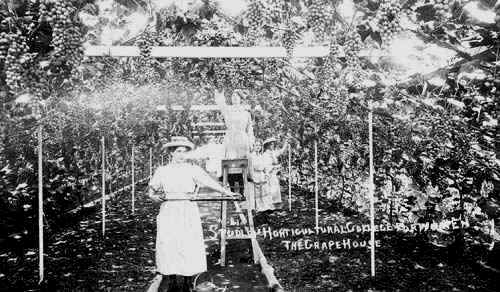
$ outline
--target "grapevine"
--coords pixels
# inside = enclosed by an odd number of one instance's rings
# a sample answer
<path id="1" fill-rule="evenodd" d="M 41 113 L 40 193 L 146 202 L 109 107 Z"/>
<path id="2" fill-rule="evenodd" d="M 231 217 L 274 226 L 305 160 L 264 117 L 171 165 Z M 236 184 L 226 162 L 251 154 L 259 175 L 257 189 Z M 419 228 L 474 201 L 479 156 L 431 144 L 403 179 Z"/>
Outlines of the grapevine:
<path id="1" fill-rule="evenodd" d="M 4 60 L 7 56 L 9 47 L 10 40 L 9 42 L 9 35 L 5 32 L 1 32 L 0 35 L 0 61 Z"/>
<path id="2" fill-rule="evenodd" d="M 349 94 L 347 88 L 343 86 L 337 86 L 333 87 L 329 87 L 327 93 L 327 98 L 330 100 L 325 104 L 327 105 L 326 109 L 333 115 L 338 117 L 343 115 L 346 113 L 349 100 Z"/>
<path id="3" fill-rule="evenodd" d="M 253 0 L 249 3 L 247 16 L 248 18 L 248 38 L 251 43 L 254 43 L 257 38 L 259 37 L 265 17 L 264 6 L 262 2 L 258 0 Z"/>
<path id="4" fill-rule="evenodd" d="M 400 20 L 401 15 L 402 11 L 402 7 L 400 3 L 396 1 L 392 0 L 383 0 L 376 14 L 369 22 L 373 30 L 378 31 L 380 34 L 383 44 L 387 44 L 389 42 L 394 38 L 396 34 L 402 31 Z"/>
<path id="5" fill-rule="evenodd" d="M 9 33 L 11 34 L 2 33 L 2 52 L 5 59 L 4 67 L 6 74 L 6 83 L 12 91 L 19 91 L 23 86 L 23 75 L 25 67 L 29 62 L 33 55 L 28 53 L 29 47 L 28 47 L 26 38 L 19 30 L 15 33 Z M 3 53 L 7 47 L 7 54 Z"/>
<path id="6" fill-rule="evenodd" d="M 76 8 L 71 1 L 55 0 L 40 0 L 39 10 L 40 18 L 47 21 L 52 26 L 52 45 L 54 48 L 54 55 L 59 58 L 61 58 L 74 67 L 77 66 L 83 57 L 82 41 L 83 37 L 79 27 L 79 23 L 75 22 L 75 18 Z"/>
<path id="7" fill-rule="evenodd" d="M 300 36 L 296 29 L 292 28 L 287 28 L 284 32 L 282 36 L 282 43 L 285 48 L 287 56 L 287 57 L 291 58 L 293 56 L 293 52 L 297 42 L 298 41 Z"/>
<path id="8" fill-rule="evenodd" d="M 346 63 L 348 67 L 358 67 L 359 65 L 359 53 L 361 49 L 362 45 L 362 41 L 360 36 L 358 32 L 356 31 L 350 31 L 343 37 L 345 37 L 344 48 L 346 60 Z"/>
<path id="9" fill-rule="evenodd" d="M 155 64 L 154 60 L 151 56 L 152 47 L 159 44 L 158 36 L 156 32 L 151 30 L 146 30 L 138 39 L 135 44 L 139 47 L 140 55 L 138 62 L 140 67 L 144 68 L 142 76 L 141 76 L 144 81 L 156 80 L 159 78 L 159 74 L 155 69 Z"/>
<path id="10" fill-rule="evenodd" d="M 451 13 L 450 8 L 451 0 L 428 0 L 429 2 L 433 7 L 435 11 L 435 17 L 439 20 L 443 22 L 449 20 L 451 17 Z"/>
<path id="11" fill-rule="evenodd" d="M 264 78 L 267 80 L 271 79 L 272 80 L 279 77 L 279 65 L 277 60 L 275 59 L 268 59 L 270 60 L 265 60 L 263 63 L 264 70 L 263 75 L 264 73 Z"/>
<path id="12" fill-rule="evenodd" d="M 265 8 L 265 11 L 266 19 L 279 21 L 283 16 L 284 10 L 283 12 L 284 3 L 285 5 L 284 0 L 270 0 Z"/>
<path id="13" fill-rule="evenodd" d="M 338 56 L 341 50 L 341 47 L 338 42 L 337 38 L 332 38 L 329 45 L 330 49 L 329 54 L 324 63 L 319 74 L 319 78 L 321 82 L 325 88 L 336 87 L 335 82 L 339 76 L 339 75 L 341 69 Z"/>
<path id="14" fill-rule="evenodd" d="M 325 6 L 323 1 L 314 1 L 309 8 L 309 12 L 307 16 L 307 21 L 315 35 L 319 39 L 323 39 L 326 32 L 329 20 L 329 13 Z"/>

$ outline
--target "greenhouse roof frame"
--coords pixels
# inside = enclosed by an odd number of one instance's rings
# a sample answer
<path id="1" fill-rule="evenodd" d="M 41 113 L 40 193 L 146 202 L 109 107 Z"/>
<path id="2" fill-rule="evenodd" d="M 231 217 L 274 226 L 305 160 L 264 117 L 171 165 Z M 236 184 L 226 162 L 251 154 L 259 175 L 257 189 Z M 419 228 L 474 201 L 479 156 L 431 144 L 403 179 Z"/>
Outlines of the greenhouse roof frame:
<path id="1" fill-rule="evenodd" d="M 265 47 L 261 46 L 249 47 L 215 47 L 175 46 L 171 47 L 165 46 L 153 46 L 151 49 L 151 56 L 157 58 L 167 58 L 171 57 L 188 58 L 285 58 L 288 56 L 285 47 Z M 138 46 L 87 46 L 84 53 L 86 56 L 93 57 L 101 56 L 122 57 L 135 57 L 140 56 L 140 50 Z M 293 57 L 323 57 L 328 56 L 330 50 L 328 46 L 311 46 L 307 47 L 295 47 Z"/>

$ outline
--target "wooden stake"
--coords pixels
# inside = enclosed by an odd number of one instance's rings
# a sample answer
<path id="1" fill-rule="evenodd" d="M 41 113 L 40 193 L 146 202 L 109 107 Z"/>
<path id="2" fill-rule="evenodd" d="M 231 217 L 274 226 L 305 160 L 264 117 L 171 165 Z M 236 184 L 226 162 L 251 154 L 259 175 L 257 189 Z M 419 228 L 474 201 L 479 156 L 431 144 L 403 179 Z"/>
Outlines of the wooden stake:
<path id="1" fill-rule="evenodd" d="M 221 238 L 220 261 L 221 267 L 225 267 L 226 253 L 226 236 L 227 232 L 226 228 L 227 224 L 227 201 L 222 201 L 221 204 Z M 228 171 L 227 167 L 224 167 L 222 171 L 223 181 L 223 187 L 227 186 L 228 182 L 228 176 L 227 171 Z"/>
<path id="2" fill-rule="evenodd" d="M 369 188 L 370 210 L 370 235 L 371 247 L 370 245 L 371 253 L 371 276 L 375 278 L 375 231 L 374 216 L 375 218 L 374 209 L 374 172 L 373 149 L 373 124 L 372 105 L 369 101 L 368 125 L 369 123 Z"/>
<path id="3" fill-rule="evenodd" d="M 318 188 L 318 150 L 317 139 L 314 143 L 315 168 L 315 220 L 316 230 L 319 230 L 319 207 Z"/>
<path id="4" fill-rule="evenodd" d="M 132 214 L 136 213 L 135 212 L 135 161 L 134 163 L 135 158 L 134 154 L 135 150 L 135 148 L 136 147 L 132 146 L 131 165 L 131 169 L 132 183 L 131 187 L 132 201 Z"/>
<path id="5" fill-rule="evenodd" d="M 150 148 L 149 151 L 149 172 L 150 178 L 152 177 L 153 173 L 152 158 L 152 148 Z"/>
<path id="6" fill-rule="evenodd" d="M 43 130 L 42 126 L 39 126 L 38 133 L 38 222 L 39 244 L 39 283 L 43 282 L 44 276 L 44 245 L 43 222 L 43 218 L 44 214 L 43 209 L 43 159 L 42 147 L 43 143 L 42 132 Z"/>
<path id="7" fill-rule="evenodd" d="M 291 205 L 292 201 L 291 198 L 291 150 L 292 152 L 290 145 L 288 147 L 288 197 L 289 207 L 289 211 L 291 211 Z"/>
<path id="8" fill-rule="evenodd" d="M 102 234 L 104 238 L 105 232 L 105 216 L 106 218 L 105 209 L 105 199 L 106 201 L 105 194 L 105 184 L 106 186 L 105 179 L 106 174 L 105 167 L 105 140 L 104 135 L 101 140 L 102 161 L 102 185 L 101 190 L 102 196 L 101 200 L 102 204 Z"/>

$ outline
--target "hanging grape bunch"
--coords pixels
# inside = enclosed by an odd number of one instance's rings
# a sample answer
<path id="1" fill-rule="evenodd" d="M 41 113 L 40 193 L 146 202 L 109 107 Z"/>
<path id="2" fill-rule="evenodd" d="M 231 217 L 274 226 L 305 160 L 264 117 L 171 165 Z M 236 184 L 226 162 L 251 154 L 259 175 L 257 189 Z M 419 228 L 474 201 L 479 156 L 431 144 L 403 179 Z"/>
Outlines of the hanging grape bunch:
<path id="1" fill-rule="evenodd" d="M 139 48 L 140 57 L 137 65 L 143 68 L 141 76 L 141 81 L 154 80 L 158 79 L 160 77 L 158 73 L 155 68 L 155 60 L 151 55 L 152 47 L 159 44 L 158 35 L 155 31 L 149 29 L 142 33 L 136 42 L 136 44 Z"/>
<path id="2" fill-rule="evenodd" d="M 146 30 L 143 34 L 142 33 L 136 42 L 136 44 L 139 48 L 140 52 L 140 56 L 144 58 L 149 58 L 151 57 L 151 53 L 152 47 L 158 45 L 158 37 L 155 31 L 150 30 Z"/>
<path id="3" fill-rule="evenodd" d="M 7 54 L 5 56 L 5 61 L 4 66 L 6 77 L 6 82 L 9 87 L 12 91 L 16 91 L 20 90 L 23 86 L 23 81 L 24 65 L 28 63 L 32 57 L 32 55 L 28 53 L 29 47 L 28 48 L 26 37 L 22 35 L 20 31 L 15 32 L 17 33 L 2 34 L 2 43 L 5 43 L 6 40 L 8 44 Z M 7 46 L 3 46 L 4 48 Z"/>
<path id="4" fill-rule="evenodd" d="M 346 33 L 344 37 L 344 48 L 346 61 L 346 65 L 349 67 L 356 68 L 360 66 L 359 58 L 359 54 L 361 50 L 363 43 L 359 34 L 357 31 L 353 30 Z"/>
<path id="5" fill-rule="evenodd" d="M 73 6 L 72 1 L 58 0 L 40 0 L 39 10 L 40 18 L 47 21 L 52 28 L 52 45 L 54 48 L 54 57 L 62 59 L 74 67 L 79 64 L 83 57 L 82 41 L 83 37 L 80 28 L 80 23 L 75 21 L 76 8 Z"/>
<path id="6" fill-rule="evenodd" d="M 329 49 L 330 47 L 329 53 L 322 67 L 322 70 L 320 70 L 319 79 L 325 89 L 336 86 L 335 82 L 338 77 L 341 70 L 341 66 L 339 62 L 339 58 L 341 47 L 338 42 L 338 38 L 332 38 L 330 42 Z"/>
<path id="7" fill-rule="evenodd" d="M 252 76 L 250 66 L 249 60 L 245 59 L 232 59 L 229 64 L 230 68 L 230 76 L 233 89 L 234 88 L 243 88 L 248 86 L 248 79 Z"/>
<path id="8" fill-rule="evenodd" d="M 329 101 L 325 107 L 328 111 L 331 114 L 338 117 L 345 115 L 349 101 L 349 94 L 347 88 L 343 86 L 337 86 L 335 87 L 330 87 L 327 92 L 327 96 L 329 97 Z"/>
<path id="9" fill-rule="evenodd" d="M 229 88 L 237 88 L 242 86 L 242 79 L 240 75 L 239 64 L 240 66 L 238 59 L 232 60 L 231 60 L 227 63 L 224 65 L 227 81 Z"/>
<path id="10" fill-rule="evenodd" d="M 369 21 L 370 25 L 374 31 L 378 31 L 382 40 L 382 44 L 386 44 L 392 40 L 396 34 L 403 30 L 400 23 L 400 18 L 402 11 L 402 7 L 400 3 L 396 0 L 383 0 L 380 5 L 375 16 Z"/>
<path id="11" fill-rule="evenodd" d="M 4 60 L 7 56 L 8 51 L 9 47 L 9 43 L 10 43 L 8 34 L 5 32 L 1 32 L 0 35 L 0 62 Z"/>
<path id="12" fill-rule="evenodd" d="M 268 4 L 266 7 L 267 12 L 266 13 L 266 18 L 271 21 L 274 20 L 278 22 L 282 19 L 284 11 L 284 4 L 285 6 L 284 0 L 271 0 L 267 2 Z"/>
<path id="13" fill-rule="evenodd" d="M 312 30 L 316 37 L 321 40 L 324 38 L 330 19 L 330 14 L 326 6 L 324 1 L 314 1 L 309 7 L 309 11 L 307 17 L 307 21 L 309 26 Z"/>
<path id="14" fill-rule="evenodd" d="M 29 29 L 31 32 L 35 30 L 37 26 L 37 24 L 39 20 L 39 14 L 38 14 L 40 7 L 39 9 L 39 4 L 40 4 L 38 0 L 29 0 L 27 4 L 26 12 L 25 16 L 27 17 L 30 22 Z"/>
<path id="15" fill-rule="evenodd" d="M 292 56 L 298 40 L 300 39 L 300 35 L 297 30 L 295 26 L 290 26 L 289 24 L 285 30 L 282 35 L 282 43 L 285 48 L 288 59 L 289 58 L 293 57 Z"/>
<path id="16" fill-rule="evenodd" d="M 273 58 L 268 58 L 270 59 L 264 59 L 262 65 L 263 63 L 264 70 L 263 74 L 266 81 L 273 80 L 279 78 L 279 65 L 277 60 Z"/>
<path id="17" fill-rule="evenodd" d="M 450 0 L 429 0 L 430 2 L 433 6 L 435 10 L 435 12 L 436 18 L 442 21 L 445 21 L 451 18 L 450 5 Z"/>
<path id="18" fill-rule="evenodd" d="M 221 62 L 218 62 L 214 64 L 214 68 L 213 69 L 214 73 L 214 77 L 213 75 L 215 85 L 218 89 L 222 89 L 231 88 L 232 86 L 232 82 L 234 78 L 234 70 L 232 70 L 232 65 L 231 67 L 229 63 L 232 61 L 225 61 Z"/>
<path id="19" fill-rule="evenodd" d="M 265 15 L 265 6 L 261 1 L 257 0 L 251 0 L 249 4 L 247 13 L 248 23 L 248 40 L 253 44 L 258 38 L 262 28 L 262 26 L 265 21 L 266 16 Z"/>

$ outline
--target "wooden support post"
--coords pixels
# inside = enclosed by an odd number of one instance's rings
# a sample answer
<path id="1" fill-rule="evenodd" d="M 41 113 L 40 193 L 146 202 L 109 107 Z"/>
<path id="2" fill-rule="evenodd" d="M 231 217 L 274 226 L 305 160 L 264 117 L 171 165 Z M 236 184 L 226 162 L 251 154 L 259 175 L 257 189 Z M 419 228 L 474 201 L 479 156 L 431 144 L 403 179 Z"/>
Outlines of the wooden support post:
<path id="1" fill-rule="evenodd" d="M 251 239 L 252 251 L 254 261 L 255 265 L 257 263 L 259 259 L 257 254 L 256 247 L 257 243 L 256 242 L 254 224 L 252 210 L 252 203 L 250 202 L 255 202 L 254 199 L 254 193 L 250 191 L 251 192 L 246 192 L 250 195 L 247 199 L 247 210 L 249 229 L 247 233 L 248 233 Z M 248 190 L 249 189 L 248 178 L 248 166 L 246 166 L 243 170 L 243 186 L 244 190 Z M 234 202 L 237 206 L 239 204 L 235 202 Z"/>
<path id="2" fill-rule="evenodd" d="M 38 132 L 38 224 L 39 246 L 39 283 L 43 282 L 44 276 L 44 245 L 43 222 L 43 218 L 44 214 L 43 209 L 43 155 L 42 151 L 43 141 L 43 127 L 39 125 Z"/>
<path id="3" fill-rule="evenodd" d="M 226 266 L 225 265 L 226 246 L 227 222 L 227 203 L 226 201 L 222 201 L 221 206 L 221 253 L 220 262 L 222 267 Z M 223 181 L 223 187 L 227 186 L 228 182 L 228 171 L 227 167 L 224 167 L 222 171 Z"/>
<path id="4" fill-rule="evenodd" d="M 136 213 L 135 212 L 135 153 L 135 149 L 134 145 L 132 145 L 131 164 L 131 180 L 132 178 L 131 185 L 131 194 L 132 196 L 131 200 L 132 214 Z"/>
<path id="5" fill-rule="evenodd" d="M 375 278 L 375 228 L 374 219 L 375 215 L 374 210 L 374 175 L 373 147 L 373 122 L 372 105 L 370 100 L 369 105 L 368 121 L 369 127 L 369 188 L 370 210 L 370 240 L 371 244 L 370 248 L 371 252 L 371 276 Z"/>
<path id="6" fill-rule="evenodd" d="M 315 161 L 314 165 L 315 171 L 315 223 L 316 231 L 318 231 L 319 227 L 319 201 L 318 182 L 318 149 L 317 140 L 315 140 L 314 145 L 314 155 Z"/>
<path id="7" fill-rule="evenodd" d="M 106 218 L 105 209 L 106 200 L 105 195 L 105 185 L 106 187 L 105 178 L 106 174 L 105 167 L 105 140 L 104 135 L 101 140 L 102 161 L 102 184 L 101 191 L 102 199 L 101 197 L 102 207 L 102 234 L 104 238 L 105 232 L 105 216 Z"/>
<path id="8" fill-rule="evenodd" d="M 152 148 L 149 148 L 149 171 L 150 179 L 153 175 L 153 171 L 152 158 Z"/>
<path id="9" fill-rule="evenodd" d="M 292 202 L 291 195 L 291 151 L 292 151 L 290 146 L 288 146 L 288 200 L 289 210 L 290 212 L 292 208 L 291 206 Z"/>

